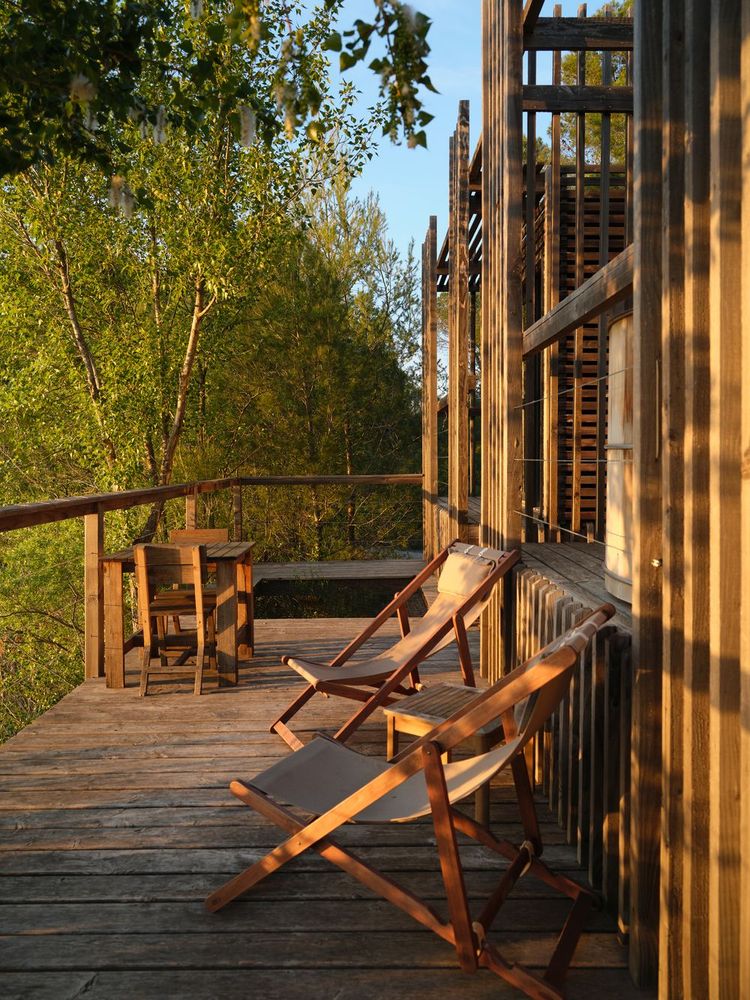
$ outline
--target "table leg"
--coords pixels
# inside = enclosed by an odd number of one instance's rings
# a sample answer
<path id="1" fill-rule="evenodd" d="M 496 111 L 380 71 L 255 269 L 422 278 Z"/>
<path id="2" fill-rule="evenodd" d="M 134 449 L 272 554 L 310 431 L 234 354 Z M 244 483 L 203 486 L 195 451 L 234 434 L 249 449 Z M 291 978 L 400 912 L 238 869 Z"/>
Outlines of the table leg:
<path id="1" fill-rule="evenodd" d="M 254 614 L 253 591 L 253 576 L 251 556 L 247 556 L 247 562 L 237 564 L 237 574 L 238 606 L 237 610 L 238 632 L 246 641 L 239 643 L 238 654 L 242 660 L 254 657 Z"/>
<path id="2" fill-rule="evenodd" d="M 230 683 L 236 683 L 238 667 L 237 658 L 237 579 L 236 564 L 227 560 L 218 560 L 216 569 L 217 587 L 216 626 L 217 655 L 220 686 Z"/>
<path id="3" fill-rule="evenodd" d="M 125 688 L 124 655 L 123 564 L 119 562 L 104 562 L 104 611 L 105 645 L 105 664 L 106 686 L 113 688 Z"/>
<path id="4" fill-rule="evenodd" d="M 389 762 L 397 755 L 399 746 L 399 736 L 396 728 L 395 717 L 391 714 L 387 714 L 387 739 L 386 758 Z"/>

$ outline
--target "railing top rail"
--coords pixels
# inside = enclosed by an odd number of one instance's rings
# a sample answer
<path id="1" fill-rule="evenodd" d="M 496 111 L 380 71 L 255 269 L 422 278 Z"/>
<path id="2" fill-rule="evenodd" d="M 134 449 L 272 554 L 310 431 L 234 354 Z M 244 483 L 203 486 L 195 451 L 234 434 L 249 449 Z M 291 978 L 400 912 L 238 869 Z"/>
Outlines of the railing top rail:
<path id="1" fill-rule="evenodd" d="M 420 474 L 300 476 L 251 476 L 199 481 L 172 485 L 64 498 L 0 507 L 0 532 L 76 518 L 85 515 L 129 508 L 201 493 L 210 493 L 238 486 L 298 486 L 341 485 L 345 486 L 422 485 L 422 478 Z"/>

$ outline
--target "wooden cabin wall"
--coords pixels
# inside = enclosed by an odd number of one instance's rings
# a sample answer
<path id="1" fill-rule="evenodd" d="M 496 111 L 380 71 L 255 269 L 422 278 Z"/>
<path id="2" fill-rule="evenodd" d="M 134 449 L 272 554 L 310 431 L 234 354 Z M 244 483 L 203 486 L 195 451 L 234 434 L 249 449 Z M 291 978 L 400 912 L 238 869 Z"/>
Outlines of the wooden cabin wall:
<path id="1" fill-rule="evenodd" d="M 631 970 L 639 983 L 651 981 L 658 951 L 660 997 L 750 997 L 750 589 L 748 585 L 750 506 L 747 469 L 750 450 L 750 363 L 747 332 L 750 314 L 750 10 L 739 0 L 658 0 L 641 3 L 636 8 L 635 234 L 635 335 L 636 413 L 633 745 Z M 660 867 L 660 894 L 655 892 Z"/>

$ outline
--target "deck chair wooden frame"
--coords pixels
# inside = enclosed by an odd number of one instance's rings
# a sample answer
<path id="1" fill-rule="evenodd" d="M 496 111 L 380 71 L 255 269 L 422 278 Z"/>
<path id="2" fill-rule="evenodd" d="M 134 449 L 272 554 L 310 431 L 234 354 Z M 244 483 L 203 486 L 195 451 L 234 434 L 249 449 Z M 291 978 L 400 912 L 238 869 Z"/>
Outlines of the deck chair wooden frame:
<path id="1" fill-rule="evenodd" d="M 229 787 L 235 796 L 289 834 L 279 846 L 206 898 L 206 908 L 214 913 L 310 848 L 450 943 L 456 949 L 459 965 L 467 973 L 485 967 L 536 1000 L 560 1000 L 569 966 L 595 897 L 591 891 L 552 871 L 542 860 L 543 845 L 523 749 L 563 699 L 579 655 L 595 634 L 614 613 L 612 605 L 604 605 L 584 621 L 498 682 L 453 716 L 405 749 L 398 758 L 334 803 L 318 814 L 305 803 L 304 810 L 315 817 L 307 822 L 277 800 L 292 802 L 292 796 L 273 794 L 274 784 L 294 776 L 297 763 L 314 756 L 316 741 L 268 769 L 251 782 L 233 781 Z M 354 822 L 399 822 L 431 813 L 449 913 L 447 920 L 410 890 L 368 865 L 331 836 L 344 824 Z M 440 759 L 483 725 L 500 717 L 508 738 L 504 747 L 467 762 L 470 768 L 489 759 L 495 773 L 507 766 L 512 772 L 524 835 L 521 845 L 502 840 L 453 807 L 466 788 L 451 786 L 450 767 Z M 572 900 L 573 904 L 543 975 L 507 961 L 488 935 L 498 913 L 517 881 L 528 872 Z M 470 912 L 456 837 L 460 832 L 510 861 L 494 890 L 476 915 Z M 347 755 L 364 773 L 378 765 L 328 737 L 319 737 L 339 755 Z M 414 816 L 394 816 L 394 798 L 406 790 L 402 805 L 417 791 L 420 803 Z M 331 773 L 318 775 L 324 798 Z M 488 780 L 482 767 L 474 780 Z M 273 776 L 286 773 L 286 779 Z"/>
<path id="2" fill-rule="evenodd" d="M 515 550 L 508 552 L 462 543 L 456 540 L 440 552 L 330 663 L 324 664 L 283 656 L 282 662 L 295 668 L 308 682 L 305 688 L 271 724 L 270 730 L 277 733 L 295 751 L 304 745 L 287 724 L 317 692 L 360 702 L 361 706 L 336 732 L 334 738 L 342 742 L 348 739 L 377 708 L 387 705 L 420 689 L 419 664 L 455 639 L 457 645 L 461 675 L 466 686 L 475 687 L 473 665 L 466 629 L 478 618 L 497 584 L 519 560 L 520 552 Z M 411 632 L 407 608 L 408 602 L 453 553 L 484 561 L 489 567 L 488 573 L 463 599 L 456 601 L 437 629 L 433 629 L 422 644 L 411 650 L 397 665 L 360 677 L 364 665 L 345 666 L 351 658 L 394 614 L 398 618 L 402 640 Z M 430 612 L 421 621 L 426 622 Z"/>
<path id="3" fill-rule="evenodd" d="M 218 677 L 214 615 L 216 599 L 204 590 L 206 575 L 206 545 L 171 545 L 141 544 L 134 547 L 135 572 L 138 592 L 138 604 L 144 640 L 139 694 L 143 697 L 147 694 L 150 673 L 177 674 L 195 673 L 194 694 L 201 695 L 205 673 Z M 187 632 L 182 629 L 169 634 L 167 626 L 170 619 L 179 619 L 179 615 L 190 615 L 196 618 L 196 630 Z M 158 590 L 173 585 L 190 586 L 189 590 Z M 195 665 L 187 665 L 190 657 L 195 657 Z M 209 662 L 209 672 L 205 668 L 206 658 Z M 153 662 L 157 657 L 159 661 L 158 667 Z"/>

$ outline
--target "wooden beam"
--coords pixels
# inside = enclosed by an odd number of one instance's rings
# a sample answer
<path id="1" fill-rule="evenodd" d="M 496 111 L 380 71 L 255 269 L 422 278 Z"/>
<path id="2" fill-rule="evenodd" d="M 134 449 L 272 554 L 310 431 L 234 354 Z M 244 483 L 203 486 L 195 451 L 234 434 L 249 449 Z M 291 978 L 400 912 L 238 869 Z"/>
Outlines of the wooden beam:
<path id="1" fill-rule="evenodd" d="M 633 49 L 633 23 L 631 18 L 570 18 L 539 18 L 533 31 L 524 37 L 524 46 L 526 50 L 551 51 L 628 51 Z"/>
<path id="2" fill-rule="evenodd" d="M 523 199 L 523 76 L 523 23 L 521 9 L 516 0 L 501 0 L 501 115 L 498 126 L 501 130 L 499 163 L 502 195 L 500 206 L 500 244 L 492 249 L 500 255 L 500 298 L 499 321 L 501 372 L 501 390 L 499 454 L 495 458 L 499 473 L 503 547 L 507 550 L 520 547 L 522 532 L 523 475 L 522 398 L 522 369 L 523 303 L 521 282 Z M 513 666 L 514 628 L 514 580 L 509 573 L 504 593 L 500 635 L 502 646 L 500 669 L 504 673 Z"/>
<path id="3" fill-rule="evenodd" d="M 424 479 L 423 484 L 423 541 L 424 557 L 428 560 L 434 557 L 436 549 L 436 507 L 438 492 L 438 436 L 437 413 L 437 294 L 435 276 L 437 249 L 437 217 L 431 216 L 422 252 L 422 467 Z"/>
<path id="4" fill-rule="evenodd" d="M 661 910 L 659 924 L 659 979 L 664 997 L 667 983 L 672 996 L 686 996 L 682 973 L 684 902 L 684 772 L 683 737 L 685 633 L 684 620 L 685 541 L 684 536 L 685 426 L 685 262 L 683 252 L 685 241 L 685 140 L 684 71 L 686 64 L 684 10 L 684 0 L 664 0 L 663 62 L 663 168 L 662 225 L 664 236 L 662 248 L 661 366 L 662 386 L 662 488 L 663 580 L 662 784 Z"/>
<path id="5" fill-rule="evenodd" d="M 577 326 L 574 336 L 573 386 L 573 405 L 571 491 L 571 527 L 574 532 L 582 533 L 581 510 L 583 423 L 583 365 L 584 331 L 582 326 Z M 576 287 L 580 287 L 585 281 L 585 216 L 586 202 L 585 179 L 586 153 L 586 115 L 580 110 L 576 115 L 575 184 L 575 269 L 574 278 Z M 580 91 L 586 84 L 586 52 L 577 52 L 576 57 L 576 89 Z M 587 15 L 587 4 L 580 4 L 577 15 L 584 20 Z"/>
<path id="6" fill-rule="evenodd" d="M 631 915 L 629 966 L 636 985 L 642 988 L 654 985 L 657 981 L 660 898 L 659 869 L 661 831 L 662 577 L 662 544 L 661 443 L 659 390 L 662 290 L 662 32 L 663 0 L 635 5 L 635 141 L 634 268 L 634 370 L 633 621 L 633 673 L 630 842 L 631 846 Z"/>
<path id="7" fill-rule="evenodd" d="M 530 34 L 534 31 L 544 4 L 544 0 L 526 0 L 523 11 L 523 31 L 524 35 Z"/>
<path id="8" fill-rule="evenodd" d="M 450 268 L 449 285 L 448 424 L 448 504 L 451 535 L 465 541 L 468 534 L 469 431 L 468 424 L 468 371 L 469 271 L 468 248 L 469 197 L 469 102 L 461 100 L 456 130 L 451 142 L 450 212 L 449 221 L 449 264 Z"/>
<path id="9" fill-rule="evenodd" d="M 711 6 L 710 45 L 710 95 L 711 249 L 709 279 L 709 356 L 710 360 L 709 493 L 711 527 L 710 586 L 710 748 L 709 754 L 710 850 L 708 932 L 709 996 L 741 996 L 739 970 L 741 953 L 749 945 L 739 937 L 740 883 L 740 852 L 750 848 L 740 840 L 740 744 L 739 707 L 741 695 L 739 614 L 741 581 L 747 570 L 742 564 L 738 532 L 741 516 L 740 494 L 742 473 L 747 474 L 747 456 L 741 453 L 739 431 L 742 419 L 741 378 L 743 355 L 747 349 L 747 319 L 740 314 L 742 245 L 739 212 L 742 189 L 742 131 L 740 89 L 741 0 L 716 0 Z"/>
<path id="10" fill-rule="evenodd" d="M 523 337 L 523 356 L 537 352 L 557 342 L 562 338 L 632 293 L 634 250 L 632 244 L 589 278 L 556 306 L 525 331 Z"/>
<path id="11" fill-rule="evenodd" d="M 685 328 L 689 333 L 685 340 L 685 480 L 684 547 L 690 558 L 690 571 L 685 573 L 684 614 L 685 649 L 683 720 L 684 855 L 682 905 L 682 984 L 685 997 L 708 997 L 708 915 L 710 842 L 709 799 L 710 706 L 709 701 L 709 570 L 711 558 L 711 523 L 707 484 L 709 480 L 708 428 L 710 419 L 709 392 L 705 389 L 710 383 L 709 358 L 710 183 L 710 58 L 709 54 L 710 8 L 703 0 L 685 0 L 685 47 L 690 53 L 690 71 L 685 73 L 686 129 L 690 137 L 690 155 L 685 157 Z"/>
<path id="12" fill-rule="evenodd" d="M 604 112 L 633 114 L 633 88 L 624 86 L 599 86 L 537 85 L 533 86 L 525 85 L 523 89 L 523 110 L 554 113 L 579 112 L 600 113 Z"/>

